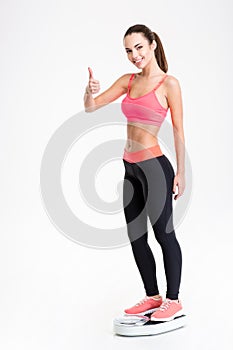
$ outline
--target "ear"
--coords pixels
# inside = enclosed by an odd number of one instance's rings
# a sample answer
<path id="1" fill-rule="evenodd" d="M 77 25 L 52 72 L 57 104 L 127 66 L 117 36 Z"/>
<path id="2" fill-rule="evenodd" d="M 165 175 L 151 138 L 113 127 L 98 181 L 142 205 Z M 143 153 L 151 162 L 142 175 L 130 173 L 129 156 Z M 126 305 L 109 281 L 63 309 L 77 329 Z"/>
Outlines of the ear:
<path id="1" fill-rule="evenodd" d="M 151 46 L 153 49 L 154 51 L 156 49 L 157 45 L 156 41 L 154 39 L 151 45 Z"/>

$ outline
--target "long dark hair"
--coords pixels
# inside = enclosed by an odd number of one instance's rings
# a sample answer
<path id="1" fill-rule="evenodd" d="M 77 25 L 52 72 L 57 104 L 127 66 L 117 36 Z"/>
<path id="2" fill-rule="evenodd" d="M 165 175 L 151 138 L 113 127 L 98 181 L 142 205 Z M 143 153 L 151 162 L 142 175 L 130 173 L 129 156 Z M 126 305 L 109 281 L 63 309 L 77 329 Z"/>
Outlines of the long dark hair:
<path id="1" fill-rule="evenodd" d="M 159 37 L 156 33 L 151 31 L 148 27 L 142 24 L 137 24 L 128 28 L 128 29 L 124 35 L 124 39 L 127 35 L 134 33 L 142 33 L 151 45 L 154 39 L 155 40 L 157 44 L 157 46 L 154 51 L 155 56 L 158 64 L 161 69 L 162 69 L 166 74 L 168 70 L 168 66 L 163 47 L 161 41 Z"/>

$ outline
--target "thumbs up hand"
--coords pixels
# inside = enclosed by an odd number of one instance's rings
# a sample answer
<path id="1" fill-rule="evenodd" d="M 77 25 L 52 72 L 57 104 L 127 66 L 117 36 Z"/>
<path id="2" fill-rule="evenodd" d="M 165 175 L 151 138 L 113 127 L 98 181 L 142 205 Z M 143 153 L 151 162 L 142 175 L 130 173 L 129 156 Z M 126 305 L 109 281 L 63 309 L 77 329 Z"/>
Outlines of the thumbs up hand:
<path id="1" fill-rule="evenodd" d="M 100 90 L 100 84 L 98 80 L 94 79 L 93 74 L 92 68 L 88 67 L 89 75 L 89 80 L 88 84 L 86 88 L 87 93 L 95 94 L 99 92 Z"/>

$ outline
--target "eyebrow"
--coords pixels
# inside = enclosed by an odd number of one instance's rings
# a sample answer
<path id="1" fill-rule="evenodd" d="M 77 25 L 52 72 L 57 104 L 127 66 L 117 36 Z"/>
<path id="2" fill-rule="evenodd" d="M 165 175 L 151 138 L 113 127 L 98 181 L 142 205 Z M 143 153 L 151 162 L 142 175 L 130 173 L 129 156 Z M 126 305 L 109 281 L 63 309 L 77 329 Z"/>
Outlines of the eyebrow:
<path id="1" fill-rule="evenodd" d="M 139 43 L 134 46 L 135 48 L 142 43 Z M 130 48 L 125 48 L 126 50 Z"/>

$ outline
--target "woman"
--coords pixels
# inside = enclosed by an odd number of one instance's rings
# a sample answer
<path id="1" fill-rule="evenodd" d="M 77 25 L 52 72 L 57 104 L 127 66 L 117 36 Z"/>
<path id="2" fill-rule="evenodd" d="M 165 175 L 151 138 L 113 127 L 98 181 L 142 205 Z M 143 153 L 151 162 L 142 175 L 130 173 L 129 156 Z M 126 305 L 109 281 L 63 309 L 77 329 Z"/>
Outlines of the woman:
<path id="1" fill-rule="evenodd" d="M 124 211 L 127 224 L 127 229 L 134 257 L 144 285 L 146 296 L 133 307 L 124 310 L 127 315 L 131 314 L 143 315 L 151 313 L 151 321 L 169 321 L 183 314 L 181 301 L 178 297 L 181 277 L 182 257 L 181 250 L 173 226 L 172 196 L 178 187 L 178 192 L 173 199 L 177 200 L 183 193 L 185 186 L 185 164 L 182 97 L 179 83 L 175 76 L 166 75 L 168 68 L 164 52 L 159 36 L 144 25 L 138 24 L 130 27 L 126 32 L 123 40 L 128 59 L 142 72 L 135 74 L 125 74 L 115 81 L 111 87 L 95 98 L 91 95 L 99 92 L 100 88 L 99 80 L 94 79 L 92 71 L 89 67 L 89 79 L 84 98 L 85 112 L 91 112 L 117 99 L 122 95 L 127 94 L 122 101 L 122 110 L 127 119 L 127 133 L 128 137 L 124 151 L 123 159 L 125 170 L 123 193 Z M 162 152 L 158 143 L 157 136 L 161 125 L 165 118 L 169 107 L 171 113 L 177 161 L 177 170 L 176 175 L 169 160 Z M 149 217 L 156 239 L 160 245 L 162 250 L 167 286 L 166 297 L 164 301 L 158 290 L 156 275 L 156 266 L 153 254 L 148 244 L 147 217 Z"/>

